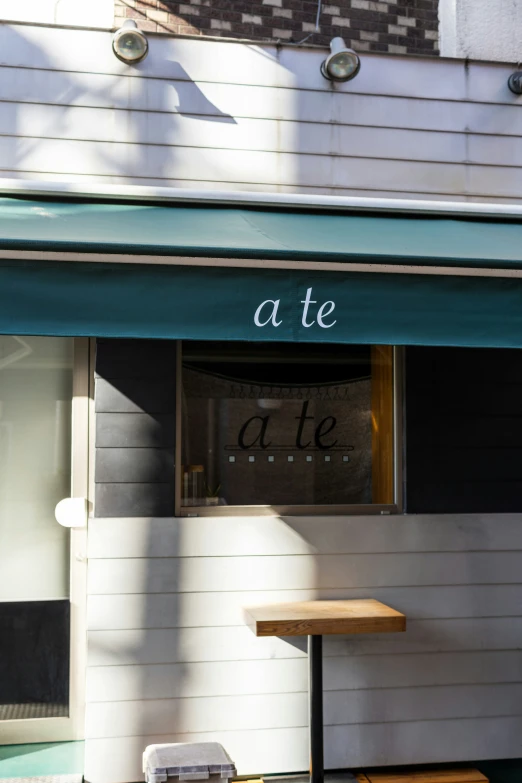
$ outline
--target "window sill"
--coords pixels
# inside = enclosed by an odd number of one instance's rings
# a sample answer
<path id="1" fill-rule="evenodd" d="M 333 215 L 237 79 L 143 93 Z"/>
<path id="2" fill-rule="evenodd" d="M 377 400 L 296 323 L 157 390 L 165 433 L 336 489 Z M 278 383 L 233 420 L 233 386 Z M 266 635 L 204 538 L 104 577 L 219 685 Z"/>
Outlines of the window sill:
<path id="1" fill-rule="evenodd" d="M 245 506 L 208 506 L 198 507 L 194 506 L 180 507 L 180 517 L 209 517 L 266 516 L 333 516 L 350 515 L 354 516 L 371 515 L 390 515 L 400 513 L 397 504 L 380 505 L 366 504 L 364 505 L 329 505 L 319 506 L 315 505 L 307 506 L 294 505 L 282 506 L 259 505 Z"/>

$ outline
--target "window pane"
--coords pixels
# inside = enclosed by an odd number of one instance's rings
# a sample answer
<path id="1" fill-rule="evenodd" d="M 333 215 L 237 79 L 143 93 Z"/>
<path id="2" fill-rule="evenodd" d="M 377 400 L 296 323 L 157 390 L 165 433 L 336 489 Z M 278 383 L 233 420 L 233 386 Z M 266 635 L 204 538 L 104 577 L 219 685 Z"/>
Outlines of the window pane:
<path id="1" fill-rule="evenodd" d="M 323 346 L 228 343 L 186 343 L 183 349 L 183 505 L 302 505 L 390 503 L 388 474 L 391 466 L 391 443 L 386 433 L 391 433 L 391 350 L 361 346 Z M 381 458 L 381 449 L 390 449 L 386 459 Z"/>
<path id="2" fill-rule="evenodd" d="M 2 336 L 0 340 L 0 721 L 64 716 L 68 715 L 69 651 L 69 531 L 55 522 L 54 511 L 57 502 L 70 495 L 71 469 L 71 418 L 73 355 L 73 340 L 68 338 Z"/>
<path id="3" fill-rule="evenodd" d="M 53 512 L 58 501 L 70 495 L 71 467 L 71 449 L 70 444 L 73 350 L 73 339 L 48 337 L 16 337 L 2 335 L 0 341 L 0 600 L 22 600 L 66 598 L 69 594 L 68 531 L 56 522 Z"/>

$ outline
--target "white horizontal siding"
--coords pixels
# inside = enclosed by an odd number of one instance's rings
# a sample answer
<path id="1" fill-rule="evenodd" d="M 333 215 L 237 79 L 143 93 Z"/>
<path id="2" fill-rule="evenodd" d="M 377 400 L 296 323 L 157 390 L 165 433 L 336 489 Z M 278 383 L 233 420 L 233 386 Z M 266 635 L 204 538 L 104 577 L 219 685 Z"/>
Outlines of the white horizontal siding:
<path id="1" fill-rule="evenodd" d="M 5 176 L 204 188 L 476 200 L 517 200 L 522 194 L 521 101 L 506 88 L 511 68 L 490 64 L 465 64 L 456 61 L 364 55 L 364 67 L 355 81 L 332 88 L 318 73 L 323 54 L 316 50 L 245 45 L 233 42 L 154 37 L 147 60 L 132 68 L 113 57 L 108 32 L 0 25 L 4 77 L 0 82 L 0 168 Z"/>
<path id="2" fill-rule="evenodd" d="M 202 183 L 212 183 L 217 189 L 232 183 L 245 189 L 255 189 L 260 185 L 273 191 L 285 186 L 292 192 L 305 187 L 314 192 L 319 188 L 328 191 L 387 191 L 395 194 L 404 193 L 449 196 L 453 199 L 464 194 L 497 198 L 518 198 L 522 192 L 522 170 L 513 166 L 501 167 L 482 165 L 409 161 L 406 166 L 402 160 L 353 158 L 317 155 L 224 149 L 213 149 L 205 156 L 199 148 L 179 147 L 165 148 L 132 144 L 108 146 L 100 142 L 27 138 L 0 136 L 0 162 L 8 165 L 8 170 L 47 176 L 50 170 L 66 179 L 82 177 L 119 179 L 137 183 L 171 184 L 183 179 L 192 187 L 200 188 Z"/>
<path id="3" fill-rule="evenodd" d="M 135 144 L 154 148 L 185 147 L 202 149 L 243 150 L 292 154 L 296 152 L 309 155 L 381 158 L 459 163 L 468 155 L 470 162 L 500 165 L 520 165 L 521 158 L 517 151 L 517 137 L 475 137 L 469 148 L 467 136 L 463 133 L 435 132 L 397 129 L 392 135 L 389 128 L 380 128 L 306 122 L 299 123 L 269 119 L 236 118 L 232 123 L 215 121 L 209 133 L 208 121 L 196 116 L 138 112 L 115 112 L 109 109 L 73 108 L 6 103 L 0 116 L 0 136 L 17 136 L 19 128 L 25 128 L 28 139 L 33 137 L 32 128 L 38 128 L 38 138 L 106 142 L 113 144 Z"/>
<path id="4" fill-rule="evenodd" d="M 94 518 L 89 521 L 88 555 L 93 561 L 108 558 L 234 557 L 321 554 L 436 553 L 522 550 L 522 527 L 520 514 L 505 514 L 497 516 L 485 514 L 449 515 L 346 517 L 244 517 L 216 518 Z"/>
<path id="5" fill-rule="evenodd" d="M 140 145 L 149 148 L 185 147 L 203 149 L 242 150 L 292 154 L 393 159 L 453 163 L 467 162 L 481 165 L 522 166 L 519 135 L 495 135 L 394 128 L 318 122 L 236 117 L 230 122 L 214 117 L 207 120 L 201 116 L 139 111 L 115 111 L 110 108 L 73 107 L 5 102 L 0 113 L 0 135 L 5 136 L 99 142 Z M 214 120 L 210 134 L 208 122 Z M 134 146 L 130 151 L 136 155 Z"/>
<path id="6" fill-rule="evenodd" d="M 353 126 L 501 136 L 519 136 L 522 131 L 522 121 L 515 96 L 507 97 L 507 102 L 495 103 L 493 99 L 474 102 L 436 99 L 427 93 L 422 97 L 408 97 L 406 84 L 404 94 L 375 96 L 343 91 L 314 90 L 238 84 L 150 78 L 143 80 L 125 75 L 69 73 L 3 66 L 4 79 L 0 84 L 0 100 L 5 103 L 4 111 L 11 117 L 13 113 L 30 111 L 32 105 L 41 110 L 38 119 L 44 122 L 54 110 L 62 113 L 64 126 L 70 122 L 66 109 L 112 110 L 115 128 L 128 121 L 130 112 L 137 132 L 156 122 L 170 123 L 170 129 L 181 119 L 198 117 L 203 126 L 205 118 L 216 124 L 231 125 L 242 119 L 274 120 L 291 123 L 300 137 L 301 123 L 317 124 L 324 133 L 326 125 Z"/>
<path id="7" fill-rule="evenodd" d="M 175 621 L 179 627 L 232 626 L 244 624 L 242 607 L 261 603 L 284 602 L 323 599 L 339 599 L 372 597 L 397 607 L 411 619 L 440 619 L 442 611 L 447 618 L 495 617 L 520 615 L 522 603 L 522 585 L 465 585 L 457 586 L 385 587 L 358 587 L 352 588 L 218 592 L 184 593 L 182 598 L 179 593 L 148 593 L 146 601 L 141 593 L 90 595 L 88 601 L 88 626 L 90 630 L 130 630 L 138 628 L 170 628 Z"/>
<path id="8" fill-rule="evenodd" d="M 130 737 L 141 735 L 145 726 L 149 734 L 168 732 L 193 734 L 198 732 L 256 730 L 307 727 L 308 693 L 301 692 L 275 694 L 184 698 L 95 703 L 88 706 L 86 721 L 86 737 L 90 739 L 114 737 Z M 431 687 L 376 689 L 326 692 L 324 698 L 324 726 L 332 726 L 377 723 L 516 716 L 521 716 L 522 684 L 490 684 L 486 685 L 458 685 Z"/>
<path id="9" fill-rule="evenodd" d="M 479 718 L 368 724 L 356 724 L 349 726 L 330 726 L 325 729 L 325 751 L 327 762 L 333 769 L 403 763 L 446 762 L 463 758 L 470 759 L 506 758 L 522 753 L 522 717 L 486 717 Z M 287 769 L 303 771 L 307 769 L 308 745 L 307 728 L 198 733 L 189 735 L 171 733 L 107 739 L 87 739 L 86 744 L 85 778 L 90 781 L 104 780 L 122 783 L 141 778 L 141 755 L 146 744 L 157 742 L 216 741 L 222 743 L 242 770 L 252 769 L 275 773 Z"/>
<path id="10" fill-rule="evenodd" d="M 67 176 L 122 177 L 136 182 L 145 178 L 160 183 L 166 180 L 183 179 L 193 183 L 212 182 L 219 185 L 232 182 L 243 186 L 299 187 L 355 190 L 360 189 L 433 194 L 446 194 L 453 197 L 464 193 L 500 197 L 516 197 L 521 191 L 521 169 L 513 165 L 505 166 L 466 164 L 462 161 L 444 163 L 386 158 L 387 152 L 385 146 L 375 150 L 375 159 L 271 151 L 222 149 L 213 148 L 205 156 L 198 147 L 112 144 L 108 146 L 105 142 L 33 138 L 3 135 L 0 139 L 0 161 L 11 170 L 46 174 L 50 171 Z"/>
<path id="11" fill-rule="evenodd" d="M 133 559 L 105 559 L 91 563 L 89 574 L 89 592 L 93 594 L 128 593 L 211 592 L 244 590 L 245 586 L 254 591 L 303 589 L 314 583 L 318 589 L 337 588 L 439 585 L 514 583 L 520 582 L 521 553 L 517 552 L 430 553 L 420 557 L 415 553 L 396 553 L 393 558 L 386 554 L 272 556 L 232 558 L 198 558 L 188 564 L 184 559 L 149 558 Z"/>
<path id="12" fill-rule="evenodd" d="M 520 127 L 520 134 L 501 135 L 484 132 L 472 134 L 462 131 L 447 131 L 394 127 L 376 127 L 362 124 L 332 123 L 322 121 L 296 121 L 236 116 L 228 121 L 221 121 L 220 115 L 207 116 L 114 109 L 4 102 L 0 115 L 0 136 L 100 142 L 114 144 L 139 145 L 152 154 L 151 148 L 167 149 L 180 147 L 310 155 L 372 158 L 435 162 L 517 167 L 522 166 L 520 139 L 522 132 L 522 119 L 518 116 L 512 118 Z M 131 147 L 131 154 L 136 156 L 136 148 Z"/>
<path id="13" fill-rule="evenodd" d="M 126 664 L 148 664 L 178 662 L 252 660 L 256 659 L 293 658 L 306 656 L 306 638 L 256 638 L 247 626 L 240 627 L 169 629 L 151 629 L 128 631 L 91 631 L 89 635 L 89 648 L 88 663 L 92 666 L 104 666 Z M 522 636 L 522 617 L 500 618 L 497 618 L 409 621 L 407 634 L 375 634 L 343 637 L 329 636 L 324 642 L 324 657 L 353 654 L 389 655 L 443 651 L 518 649 Z"/>
<path id="14" fill-rule="evenodd" d="M 308 667 L 305 657 L 300 658 L 239 661 L 196 662 L 179 664 L 92 666 L 87 671 L 88 690 L 91 703 L 133 701 L 141 699 L 181 698 L 187 693 L 193 698 L 254 694 L 305 692 L 308 686 Z M 428 686 L 516 683 L 522 681 L 522 658 L 518 651 L 468 651 L 386 656 L 370 655 L 355 655 L 327 659 L 324 675 L 324 691 L 376 689 L 380 688 L 413 688 Z"/>
<path id="15" fill-rule="evenodd" d="M 334 89 L 320 75 L 320 66 L 325 52 L 313 49 L 264 45 L 250 46 L 232 42 L 185 39 L 173 36 L 154 37 L 147 59 L 136 67 L 129 66 L 116 59 L 112 53 L 110 32 L 17 26 L 13 24 L 0 26 L 0 43 L 4 64 L 20 67 L 44 69 L 73 74 L 105 74 L 195 82 L 226 83 L 312 90 L 334 94 Z M 405 95 L 421 99 L 486 101 L 493 103 L 512 103 L 516 98 L 507 89 L 507 80 L 512 71 L 511 65 L 443 60 L 436 62 L 432 58 L 386 57 L 364 52 L 364 68 L 352 83 L 335 85 L 335 92 L 377 95 Z"/>
<path id="16" fill-rule="evenodd" d="M 325 637 L 324 664 L 326 763 L 329 768 L 517 756 L 520 750 L 522 660 L 519 651 L 522 634 L 522 529 L 519 515 L 420 516 L 308 518 L 91 519 L 89 537 L 89 632 L 86 778 L 94 783 L 123 783 L 137 778 L 140 751 L 152 741 L 212 739 L 222 742 L 238 764 L 240 774 L 300 771 L 307 768 L 307 663 L 304 639 L 256 638 L 242 620 L 243 607 L 252 603 L 322 597 L 331 598 L 373 596 L 407 613 L 407 633 Z M 114 752 L 129 754 L 101 769 L 99 756 L 111 743 Z"/>
<path id="17" fill-rule="evenodd" d="M 340 187 L 418 191 L 460 193 L 470 190 L 481 192 L 487 187 L 489 192 L 502 196 L 510 195 L 520 184 L 520 171 L 512 167 L 500 170 L 486 166 L 466 166 L 462 163 L 409 162 L 407 167 L 402 160 L 382 159 L 375 160 L 294 153 L 279 156 L 273 152 L 225 149 L 212 149 L 208 155 L 203 155 L 200 149 L 192 147 L 162 147 L 133 144 L 116 144 L 109 146 L 100 142 L 28 138 L 17 136 L 2 136 L 0 140 L 0 161 L 10 162 L 8 166 L 42 173 L 48 172 L 51 160 L 53 172 L 64 174 L 109 177 L 124 175 L 134 180 L 146 176 L 159 182 L 165 179 L 181 178 L 195 182 L 210 181 L 217 183 L 232 181 L 252 187 L 258 184 L 332 188 Z M 467 177 L 474 187 L 466 188 Z"/>

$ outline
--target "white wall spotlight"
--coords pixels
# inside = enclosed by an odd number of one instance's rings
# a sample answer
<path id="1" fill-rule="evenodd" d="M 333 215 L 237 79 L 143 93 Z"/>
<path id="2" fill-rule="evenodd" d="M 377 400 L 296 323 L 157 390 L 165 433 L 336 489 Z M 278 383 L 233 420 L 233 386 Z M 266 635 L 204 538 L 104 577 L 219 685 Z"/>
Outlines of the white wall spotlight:
<path id="1" fill-rule="evenodd" d="M 142 31 L 138 29 L 137 24 L 134 19 L 128 19 L 123 24 L 114 34 L 112 44 L 114 54 L 122 61 L 129 64 L 134 64 L 143 60 L 148 55 L 148 41 L 146 36 Z"/>
<path id="2" fill-rule="evenodd" d="M 331 81 L 340 82 L 345 82 L 354 78 L 358 73 L 361 66 L 361 62 L 359 57 L 355 51 L 347 47 L 342 37 L 336 37 L 331 40 L 330 47 L 331 52 L 321 65 L 321 72 L 323 77 Z"/>

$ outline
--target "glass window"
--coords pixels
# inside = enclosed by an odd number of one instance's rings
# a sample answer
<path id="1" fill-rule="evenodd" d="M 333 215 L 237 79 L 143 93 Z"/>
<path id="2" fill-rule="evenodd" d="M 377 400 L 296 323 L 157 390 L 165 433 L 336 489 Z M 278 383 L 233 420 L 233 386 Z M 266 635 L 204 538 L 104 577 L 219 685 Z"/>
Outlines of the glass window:
<path id="1" fill-rule="evenodd" d="M 233 505 L 292 506 L 393 504 L 393 394 L 392 349 L 387 346 L 263 344 L 183 342 L 182 448 L 182 506 Z"/>
<path id="2" fill-rule="evenodd" d="M 54 510 L 57 502 L 70 495 L 71 475 L 71 425 L 73 362 L 73 339 L 56 337 L 23 337 L 0 334 L 0 721 L 30 718 L 58 717 L 68 715 L 69 651 L 69 532 L 55 521 Z"/>

